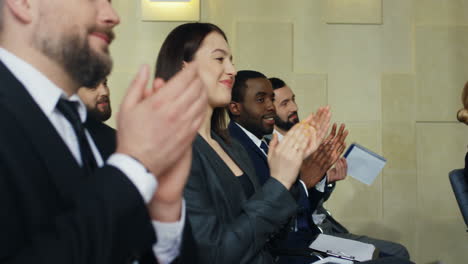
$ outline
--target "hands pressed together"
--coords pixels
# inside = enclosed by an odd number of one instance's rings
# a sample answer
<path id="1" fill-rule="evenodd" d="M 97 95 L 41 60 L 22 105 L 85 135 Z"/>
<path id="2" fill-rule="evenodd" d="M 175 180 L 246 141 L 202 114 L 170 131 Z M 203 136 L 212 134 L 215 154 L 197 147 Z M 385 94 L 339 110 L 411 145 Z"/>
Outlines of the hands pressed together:
<path id="1" fill-rule="evenodd" d="M 311 154 L 315 153 L 321 144 L 329 127 L 331 115 L 329 106 L 319 108 L 316 114 L 311 114 L 303 121 L 295 125 L 285 136 L 281 142 L 279 142 L 275 134 L 270 144 L 268 159 L 271 176 L 281 182 L 288 190 L 296 180 L 300 169 L 304 161 L 308 159 Z"/>
<path id="2" fill-rule="evenodd" d="M 321 181 L 327 172 L 336 163 L 346 147 L 345 140 L 348 134 L 344 124 L 341 124 L 337 134 L 336 132 L 337 124 L 333 124 L 330 134 L 327 137 L 320 145 L 317 150 L 305 160 L 303 165 L 301 168 L 301 180 L 306 184 L 307 188 L 311 188 Z M 338 178 L 334 169 L 332 178 L 328 177 L 328 181 L 331 182 L 344 179 L 346 172 L 341 170 L 340 171 L 340 177 Z M 345 159 L 342 160 L 346 163 Z M 341 174 L 345 174 L 343 177 Z"/>

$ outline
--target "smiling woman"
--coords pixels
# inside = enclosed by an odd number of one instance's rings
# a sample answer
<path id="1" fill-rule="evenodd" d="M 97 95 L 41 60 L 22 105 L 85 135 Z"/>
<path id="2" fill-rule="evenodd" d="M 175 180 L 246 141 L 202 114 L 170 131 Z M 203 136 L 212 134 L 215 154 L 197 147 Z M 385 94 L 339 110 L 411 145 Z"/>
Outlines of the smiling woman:
<path id="1" fill-rule="evenodd" d="M 201 82 L 207 91 L 208 101 L 205 120 L 193 145 L 193 156 L 190 174 L 184 193 L 188 216 L 198 249 L 200 263 L 273 263 L 273 258 L 267 247 L 268 242 L 296 211 L 297 205 L 289 190 L 296 177 L 303 158 L 303 151 L 291 156 L 291 145 L 306 145 L 309 141 L 295 134 L 289 137 L 289 144 L 278 145 L 278 151 L 272 150 L 269 159 L 273 164 L 284 164 L 288 170 L 277 179 L 272 177 L 261 187 L 247 153 L 237 142 L 230 138 L 226 130 L 224 107 L 230 103 L 232 86 L 237 72 L 233 66 L 231 52 L 225 35 L 222 30 L 213 24 L 203 23 L 191 23 L 179 26 L 170 33 L 163 44 L 157 60 L 156 69 L 156 77 L 166 81 L 192 63 L 196 64 Z M 187 102 L 187 107 L 191 108 L 192 102 Z M 274 121 L 271 115 L 270 122 Z"/>

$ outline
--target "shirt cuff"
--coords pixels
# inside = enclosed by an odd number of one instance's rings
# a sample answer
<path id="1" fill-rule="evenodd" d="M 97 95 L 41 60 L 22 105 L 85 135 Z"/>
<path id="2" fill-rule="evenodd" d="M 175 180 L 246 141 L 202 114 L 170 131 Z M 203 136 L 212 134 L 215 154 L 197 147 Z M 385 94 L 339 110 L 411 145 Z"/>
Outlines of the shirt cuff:
<path id="1" fill-rule="evenodd" d="M 309 197 L 309 195 L 307 187 L 305 183 L 301 180 L 298 181 L 302 184 L 302 185 L 305 191 L 307 197 Z"/>
<path id="2" fill-rule="evenodd" d="M 107 161 L 107 164 L 115 167 L 122 171 L 136 187 L 146 203 L 149 203 L 157 187 L 157 182 L 153 174 L 147 171 L 145 167 L 139 162 L 135 159 L 127 155 L 119 153 L 115 153 L 111 155 Z"/>
<path id="3" fill-rule="evenodd" d="M 322 192 L 326 191 L 325 190 L 327 178 L 326 175 L 315 187 L 317 191 Z"/>
<path id="4" fill-rule="evenodd" d="M 185 221 L 185 200 L 183 200 L 181 212 L 181 219 L 177 222 L 168 223 L 156 221 L 152 221 L 153 227 L 155 231 L 157 238 L 157 243 L 153 247 L 153 251 L 157 259 L 159 264 L 166 264 L 170 263 L 180 254 L 180 250 L 182 241 L 182 237 Z"/>

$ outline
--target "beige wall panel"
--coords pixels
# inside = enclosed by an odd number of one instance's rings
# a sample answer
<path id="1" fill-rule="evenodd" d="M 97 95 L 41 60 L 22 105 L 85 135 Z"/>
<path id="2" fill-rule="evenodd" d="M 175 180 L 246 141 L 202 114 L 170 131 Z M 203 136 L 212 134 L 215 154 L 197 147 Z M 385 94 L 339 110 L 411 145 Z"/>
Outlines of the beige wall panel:
<path id="1" fill-rule="evenodd" d="M 417 146 L 418 182 L 417 186 L 418 196 L 418 209 L 422 218 L 431 217 L 460 217 L 458 206 L 455 200 L 448 178 L 448 172 L 454 169 L 463 167 L 464 157 L 467 150 L 468 136 L 468 126 L 458 123 L 417 123 Z"/>
<path id="2" fill-rule="evenodd" d="M 233 12 L 239 17 L 248 17 L 260 19 L 267 18 L 275 18 L 276 21 L 281 20 L 285 18 L 289 18 L 293 17 L 294 13 L 297 8 L 301 6 L 304 0 L 295 0 L 295 3 L 291 3 L 290 1 L 278 0 L 236 0 L 234 4 L 234 9 L 230 11 Z M 229 1 L 231 0 L 224 0 Z"/>
<path id="3" fill-rule="evenodd" d="M 465 263 L 468 258 L 468 237 L 465 226 L 461 217 L 452 219 L 453 218 L 436 218 L 442 214 L 436 209 L 432 214 L 436 217 L 430 218 L 420 219 L 417 230 L 418 234 L 418 249 L 417 253 L 418 259 L 417 263 L 425 264 L 436 263 L 437 260 L 444 264 L 454 264 Z"/>
<path id="4" fill-rule="evenodd" d="M 327 72 L 328 58 L 328 43 L 329 39 L 327 30 L 328 28 L 327 24 L 323 22 L 323 13 L 325 2 L 320 0 L 318 1 L 307 1 L 303 4 L 295 17 L 294 34 L 294 72 L 300 73 L 323 72 Z"/>
<path id="5" fill-rule="evenodd" d="M 413 72 L 413 56 L 412 52 L 413 38 L 413 1 L 405 0 L 383 0 L 383 16 L 384 22 L 382 26 L 382 72 Z"/>
<path id="6" fill-rule="evenodd" d="M 381 116 L 381 27 L 377 26 L 363 26 L 339 25 L 334 25 L 329 27 L 329 37 L 333 40 L 329 44 L 328 74 L 329 102 L 334 112 L 335 118 L 338 120 L 363 122 L 380 120 Z"/>
<path id="7" fill-rule="evenodd" d="M 468 0 L 414 0 L 415 4 L 415 25 L 468 25 Z"/>
<path id="8" fill-rule="evenodd" d="M 351 221 L 358 222 L 379 222 L 381 218 L 382 205 L 381 188 L 382 188 L 381 181 L 381 177 L 380 175 L 370 187 L 350 177 L 338 184 L 333 193 L 331 198 L 326 203 L 325 207 L 340 220 L 342 220 L 346 223 Z"/>
<path id="9" fill-rule="evenodd" d="M 464 85 L 467 79 L 467 74 L 466 65 L 468 65 L 468 26 L 418 26 L 416 29 L 416 66 L 417 88 L 417 121 L 455 121 L 455 114 L 460 106 L 460 97 L 461 89 Z"/>
<path id="10" fill-rule="evenodd" d="M 416 208 L 416 192 L 414 191 L 417 186 L 416 155 L 415 150 L 416 146 L 415 129 L 414 124 L 394 123 L 383 123 L 383 154 L 388 160 L 383 172 L 384 190 L 384 205 L 385 209 L 393 209 L 397 211 L 414 211 Z"/>
<path id="11" fill-rule="evenodd" d="M 238 70 L 256 70 L 261 72 L 268 76 L 284 76 L 285 73 L 292 72 L 292 58 L 293 52 L 292 48 L 293 42 L 293 23 L 271 22 L 237 22 L 236 38 L 235 59 L 236 66 Z"/>
<path id="12" fill-rule="evenodd" d="M 338 183 L 336 188 L 326 205 L 329 210 L 341 220 L 352 221 L 376 222 L 381 219 L 382 209 L 382 178 L 380 174 L 371 186 L 362 183 L 349 176 L 345 180 Z M 346 141 L 349 146 L 352 142 L 356 142 L 378 153 L 381 153 L 381 127 L 379 122 L 353 123 L 347 122 L 346 125 L 350 132 Z"/>
<path id="13" fill-rule="evenodd" d="M 327 23 L 341 23 L 364 24 L 382 24 L 382 0 L 321 0 L 327 2 L 325 11 L 326 17 L 325 19 Z"/>
<path id="14" fill-rule="evenodd" d="M 112 110 L 112 115 L 110 119 L 106 123 L 112 127 L 116 128 L 116 119 L 120 104 L 134 75 L 136 72 L 136 70 L 132 72 L 128 71 L 116 71 L 114 70 L 111 75 L 108 81 L 108 85 L 110 90 L 110 98 Z"/>
<path id="15" fill-rule="evenodd" d="M 407 74 L 384 74 L 382 77 L 382 122 L 415 122 L 415 76 Z"/>
<path id="16" fill-rule="evenodd" d="M 296 95 L 296 102 L 298 105 L 300 118 L 303 119 L 309 114 L 316 111 L 318 107 L 323 106 L 327 104 L 327 75 L 323 74 L 295 74 L 293 80 L 290 85 Z"/>
<path id="17" fill-rule="evenodd" d="M 388 160 L 382 176 L 383 182 L 383 224 L 386 228 L 379 229 L 379 236 L 385 239 L 401 243 L 407 247 L 413 260 L 415 260 L 414 254 L 416 250 L 416 246 L 415 231 L 417 219 L 417 177 L 415 123 L 415 76 L 407 74 L 384 74 L 382 77 L 382 149 L 384 155 Z"/>

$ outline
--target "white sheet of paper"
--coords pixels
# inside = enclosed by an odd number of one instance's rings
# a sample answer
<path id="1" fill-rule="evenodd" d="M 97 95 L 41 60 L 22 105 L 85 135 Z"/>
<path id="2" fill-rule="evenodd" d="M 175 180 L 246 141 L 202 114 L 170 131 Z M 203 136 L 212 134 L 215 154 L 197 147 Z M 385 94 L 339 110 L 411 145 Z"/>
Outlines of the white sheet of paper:
<path id="1" fill-rule="evenodd" d="M 351 150 L 349 152 L 347 151 L 346 159 L 348 164 L 348 170 L 347 174 L 356 179 L 370 186 L 386 164 L 386 159 L 379 155 L 357 144 L 353 144 L 350 146 Z"/>
<path id="2" fill-rule="evenodd" d="M 319 234 L 317 238 L 309 245 L 309 248 L 322 252 L 326 253 L 331 256 L 334 254 L 342 256 L 344 258 L 351 258 L 360 262 L 364 261 L 371 260 L 374 253 L 376 249 L 373 245 L 353 240 L 341 238 L 324 234 Z"/>

